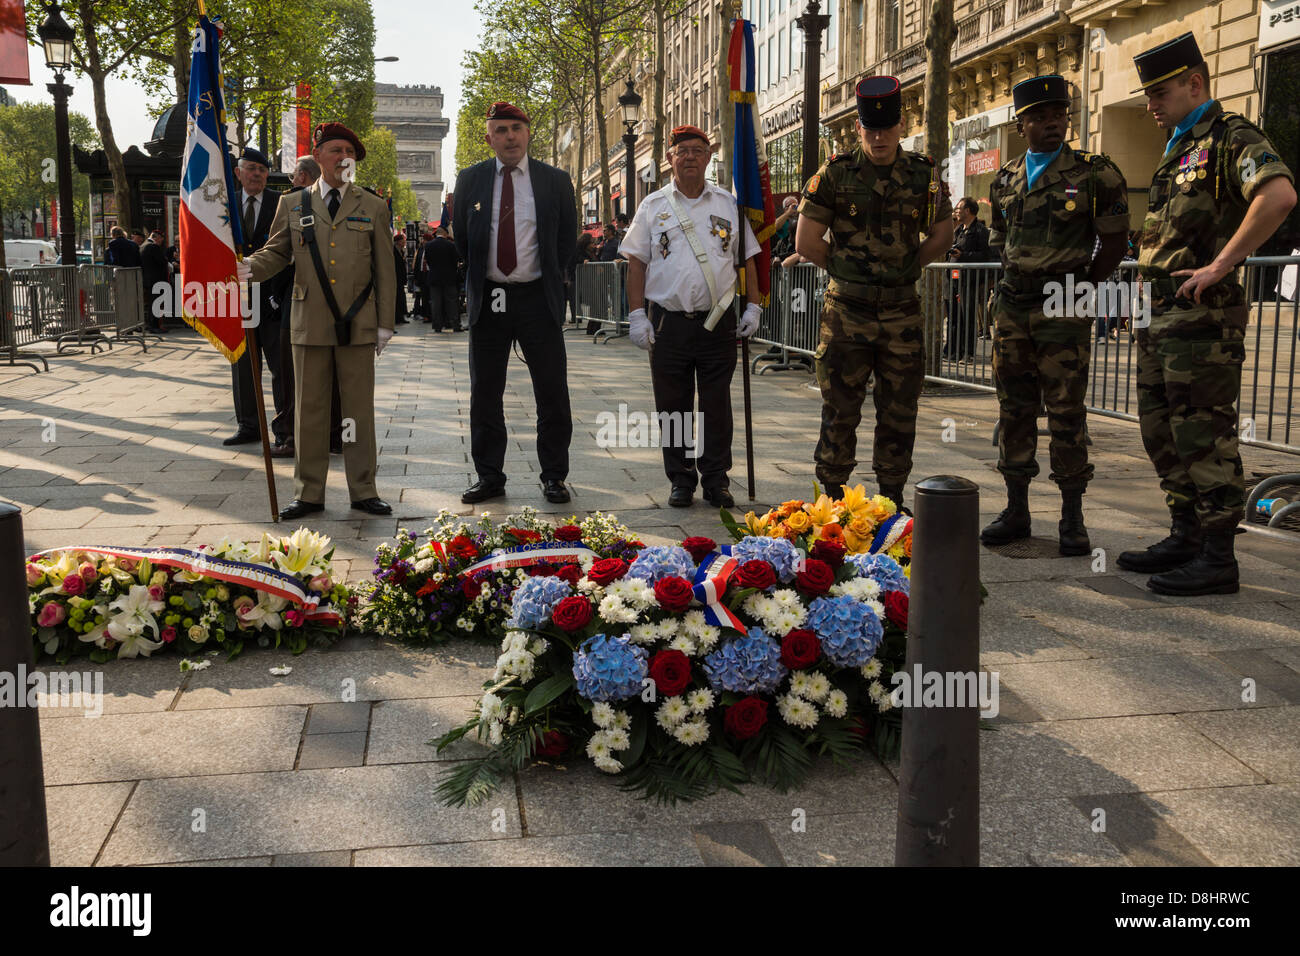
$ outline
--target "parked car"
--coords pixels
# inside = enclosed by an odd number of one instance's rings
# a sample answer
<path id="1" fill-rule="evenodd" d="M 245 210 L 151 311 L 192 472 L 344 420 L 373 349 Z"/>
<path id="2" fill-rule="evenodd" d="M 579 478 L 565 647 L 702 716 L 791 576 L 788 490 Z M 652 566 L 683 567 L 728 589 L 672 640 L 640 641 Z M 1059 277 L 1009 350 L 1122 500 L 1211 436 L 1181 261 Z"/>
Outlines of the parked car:
<path id="1" fill-rule="evenodd" d="M 25 268 L 38 265 L 55 264 L 59 261 L 55 245 L 48 241 L 37 239 L 9 239 L 4 242 L 7 267 L 12 268 Z"/>

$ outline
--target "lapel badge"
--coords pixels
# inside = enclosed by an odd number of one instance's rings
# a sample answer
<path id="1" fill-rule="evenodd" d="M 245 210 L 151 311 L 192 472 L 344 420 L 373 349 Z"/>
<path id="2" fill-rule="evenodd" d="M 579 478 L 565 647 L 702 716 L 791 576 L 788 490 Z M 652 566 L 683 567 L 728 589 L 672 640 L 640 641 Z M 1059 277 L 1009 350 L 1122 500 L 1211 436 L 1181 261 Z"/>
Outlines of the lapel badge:
<path id="1" fill-rule="evenodd" d="M 477 201 L 474 205 L 474 209 L 477 211 L 481 211 L 481 203 Z"/>
<path id="2" fill-rule="evenodd" d="M 911 211 L 911 215 L 913 219 L 919 218 L 919 210 L 914 207 Z"/>
<path id="3" fill-rule="evenodd" d="M 849 213 L 851 217 L 855 217 L 858 212 L 856 205 L 850 202 Z"/>

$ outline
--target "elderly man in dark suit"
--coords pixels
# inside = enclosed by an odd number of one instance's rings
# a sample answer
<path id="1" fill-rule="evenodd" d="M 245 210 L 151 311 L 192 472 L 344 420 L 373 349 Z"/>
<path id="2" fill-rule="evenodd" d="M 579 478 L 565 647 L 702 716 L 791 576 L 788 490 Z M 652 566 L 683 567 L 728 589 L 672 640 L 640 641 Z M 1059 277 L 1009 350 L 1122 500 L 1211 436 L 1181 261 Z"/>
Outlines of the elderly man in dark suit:
<path id="1" fill-rule="evenodd" d="M 479 479 L 461 496 L 464 503 L 475 503 L 505 494 L 504 458 L 508 440 L 502 403 L 512 345 L 518 341 L 532 380 L 537 409 L 537 448 L 545 500 L 558 504 L 571 500 L 565 484 L 572 428 L 562 327 L 565 312 L 564 269 L 574 253 L 577 231 L 574 189 L 568 173 L 527 156 L 531 124 L 524 111 L 501 101 L 488 110 L 486 141 L 497 155 L 457 173 L 453 225 L 455 244 L 466 264 L 471 386 L 471 453 Z"/>
<path id="2" fill-rule="evenodd" d="M 105 249 L 105 263 L 121 267 L 140 267 L 142 264 L 139 245 L 127 236 L 126 231 L 120 227 L 112 227 L 111 232 L 111 239 Z"/>
<path id="3" fill-rule="evenodd" d="M 140 248 L 144 296 L 148 304 L 145 317 L 146 328 L 155 332 L 166 332 L 161 319 L 171 314 L 172 291 L 170 284 L 171 271 L 167 259 L 162 233 L 155 230 Z"/>
<path id="4" fill-rule="evenodd" d="M 279 195 L 265 190 L 269 174 L 269 159 L 257 149 L 246 148 L 241 156 L 236 169 L 236 176 L 242 187 L 237 195 L 243 238 L 242 255 L 247 256 L 265 246 L 274 219 Z M 280 310 L 271 301 L 275 286 L 269 282 L 260 286 L 256 335 L 260 353 L 270 371 L 275 417 L 271 424 L 275 441 L 271 451 L 272 457 L 293 458 L 293 432 L 283 412 L 286 402 L 286 382 L 281 370 L 281 341 Z M 232 388 L 238 425 L 236 433 L 222 442 L 227 446 L 260 442 L 260 430 L 257 420 L 257 407 L 251 359 L 247 352 L 232 367 Z"/>

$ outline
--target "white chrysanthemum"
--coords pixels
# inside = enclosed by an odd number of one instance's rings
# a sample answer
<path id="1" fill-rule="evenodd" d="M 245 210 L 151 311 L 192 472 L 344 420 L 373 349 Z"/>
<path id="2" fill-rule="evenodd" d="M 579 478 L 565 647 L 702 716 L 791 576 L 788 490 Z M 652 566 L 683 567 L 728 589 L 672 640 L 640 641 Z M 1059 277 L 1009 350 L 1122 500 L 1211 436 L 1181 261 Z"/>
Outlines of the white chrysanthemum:
<path id="1" fill-rule="evenodd" d="M 757 592 L 745 600 L 744 610 L 753 616 L 759 618 L 765 618 L 771 613 L 774 602 L 770 596 L 762 592 Z"/>
<path id="2" fill-rule="evenodd" d="M 879 660 L 873 658 L 860 668 L 860 672 L 863 677 L 870 680 L 880 675 L 882 666 Z"/>
<path id="3" fill-rule="evenodd" d="M 632 603 L 642 609 L 657 607 L 658 603 L 652 584 L 640 579 L 634 579 L 631 583 L 633 587 L 632 596 Z"/>
<path id="4" fill-rule="evenodd" d="M 713 692 L 707 689 L 696 689 L 688 694 L 686 698 L 687 704 L 694 713 L 701 714 L 706 712 L 713 706 L 715 699 Z"/>
<path id="5" fill-rule="evenodd" d="M 463 616 L 456 619 L 456 626 L 460 629 L 466 631 L 473 631 L 474 627 L 473 623 Z"/>
<path id="6" fill-rule="evenodd" d="M 885 610 L 883 604 L 877 600 L 866 600 L 862 602 L 875 613 L 877 619 L 883 623 L 885 619 Z"/>
<path id="7" fill-rule="evenodd" d="M 520 631 L 513 630 L 507 632 L 502 642 L 501 649 L 503 653 L 508 653 L 519 650 L 526 650 L 528 639 L 528 634 Z"/>
<path id="8" fill-rule="evenodd" d="M 701 655 L 708 653 L 712 650 L 717 643 L 721 635 L 721 629 L 712 625 L 706 625 L 704 629 L 696 636 L 697 641 L 698 651 Z"/>
<path id="9" fill-rule="evenodd" d="M 878 681 L 872 681 L 868 688 L 868 696 L 881 712 L 886 711 L 893 707 L 893 703 L 890 692 Z"/>
<path id="10" fill-rule="evenodd" d="M 827 714 L 833 717 L 840 718 L 844 717 L 847 712 L 848 701 L 845 692 L 838 690 L 831 690 L 827 697 L 824 707 Z"/>
<path id="11" fill-rule="evenodd" d="M 711 627 L 707 623 L 703 611 L 699 610 L 688 610 L 680 619 L 681 626 L 684 631 L 691 636 L 697 638 L 701 636 L 706 628 Z"/>
<path id="12" fill-rule="evenodd" d="M 667 730 L 674 728 L 689 716 L 691 709 L 680 695 L 664 699 L 656 714 L 656 719 L 660 726 Z"/>
<path id="13" fill-rule="evenodd" d="M 598 760 L 603 757 L 611 757 L 611 749 L 607 731 L 599 731 L 589 739 L 586 749 L 586 754 L 594 760 Z"/>
<path id="14" fill-rule="evenodd" d="M 773 634 L 787 634 L 791 631 L 799 628 L 803 621 L 800 616 L 787 609 L 784 609 L 773 615 Z"/>
<path id="15" fill-rule="evenodd" d="M 652 623 L 642 623 L 636 624 L 629 628 L 627 633 L 630 640 L 634 643 L 647 645 L 652 644 L 658 639 L 659 635 L 658 629 L 656 625 Z"/>
<path id="16" fill-rule="evenodd" d="M 627 750 L 630 746 L 630 735 L 626 730 L 616 729 L 611 729 L 606 732 L 608 744 L 611 750 L 616 751 Z"/>
<path id="17" fill-rule="evenodd" d="M 481 720 L 493 720 L 501 718 L 504 713 L 504 705 L 501 699 L 497 695 L 490 693 L 485 693 L 481 700 L 480 709 Z"/>
<path id="18" fill-rule="evenodd" d="M 612 728 L 625 731 L 630 730 L 631 722 L 631 717 L 625 712 L 619 711 L 615 713 Z"/>
<path id="19" fill-rule="evenodd" d="M 676 636 L 680 631 L 679 619 L 670 617 L 661 621 L 657 624 L 658 634 L 662 640 L 669 640 Z"/>
<path id="20" fill-rule="evenodd" d="M 580 579 L 577 585 L 577 590 L 581 593 L 590 596 L 596 596 L 603 592 L 603 587 L 596 582 L 584 577 Z"/>
<path id="21" fill-rule="evenodd" d="M 671 649 L 677 650 L 689 656 L 695 655 L 697 649 L 694 641 L 689 636 L 682 634 L 672 639 L 668 646 Z"/>
<path id="22" fill-rule="evenodd" d="M 809 675 L 803 671 L 794 671 L 790 677 L 790 681 L 789 692 L 794 695 L 805 698 L 809 696 Z"/>
<path id="23" fill-rule="evenodd" d="M 600 770 L 607 773 L 614 774 L 621 772 L 623 767 L 620 761 L 607 756 L 603 757 L 598 757 L 594 759 L 595 766 Z"/>
<path id="24" fill-rule="evenodd" d="M 808 687 L 805 696 L 810 700 L 816 702 L 822 702 L 831 690 L 831 685 L 827 676 L 819 671 L 808 675 Z"/>
<path id="25" fill-rule="evenodd" d="M 424 574 L 431 570 L 435 564 L 434 558 L 424 558 L 415 562 L 414 569 L 418 574 Z"/>
<path id="26" fill-rule="evenodd" d="M 634 623 L 637 618 L 637 612 L 615 595 L 608 594 L 599 602 L 599 613 L 602 619 L 609 623 Z"/>
<path id="27" fill-rule="evenodd" d="M 771 596 L 774 603 L 781 607 L 790 608 L 803 606 L 802 601 L 797 591 L 791 588 L 781 588 L 774 591 Z"/>
<path id="28" fill-rule="evenodd" d="M 687 746 L 693 746 L 707 742 L 709 735 L 708 725 L 703 721 L 688 721 L 677 727 L 673 732 L 674 737 L 681 743 Z"/>
<path id="29" fill-rule="evenodd" d="M 870 578 L 864 577 L 854 577 L 840 583 L 833 585 L 829 592 L 831 596 L 838 596 L 845 595 L 859 601 L 869 601 L 878 597 L 880 593 L 880 587 L 878 583 Z"/>
<path id="30" fill-rule="evenodd" d="M 814 728 L 820 717 L 819 711 L 813 704 L 799 697 L 788 694 L 777 699 L 778 711 L 788 725 L 808 729 Z"/>
<path id="31" fill-rule="evenodd" d="M 598 728 L 607 729 L 614 725 L 616 713 L 612 705 L 606 702 L 598 702 L 593 705 L 591 713 L 591 718 L 593 722 Z"/>
<path id="32" fill-rule="evenodd" d="M 503 725 L 501 721 L 492 721 L 489 728 L 488 740 L 490 745 L 494 746 L 498 746 L 502 743 L 503 731 Z"/>
<path id="33" fill-rule="evenodd" d="M 526 651 L 535 657 L 544 653 L 549 647 L 549 642 L 541 638 L 537 638 L 528 643 Z"/>

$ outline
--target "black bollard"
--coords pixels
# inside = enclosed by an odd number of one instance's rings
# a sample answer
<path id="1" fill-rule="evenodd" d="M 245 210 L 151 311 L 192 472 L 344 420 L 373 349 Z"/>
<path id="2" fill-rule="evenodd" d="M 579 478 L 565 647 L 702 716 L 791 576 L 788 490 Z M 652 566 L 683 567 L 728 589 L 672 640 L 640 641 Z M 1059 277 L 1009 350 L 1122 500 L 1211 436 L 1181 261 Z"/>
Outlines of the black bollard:
<path id="1" fill-rule="evenodd" d="M 943 674 L 945 689 L 952 686 L 948 675 L 979 674 L 978 485 L 966 479 L 947 475 L 923 479 L 916 487 L 906 667 L 912 699 L 902 713 L 902 736 L 895 866 L 977 866 L 979 862 L 979 698 L 957 708 L 946 695 L 941 706 L 919 706 L 922 689 L 916 682 L 917 671 Z"/>
<path id="2" fill-rule="evenodd" d="M 28 603 L 21 512 L 17 507 L 0 501 L 0 676 L 13 683 L 14 700 L 0 707 L 0 866 L 49 866 L 50 862 L 38 709 L 27 706 L 27 682 L 18 678 L 33 671 L 34 659 Z"/>

